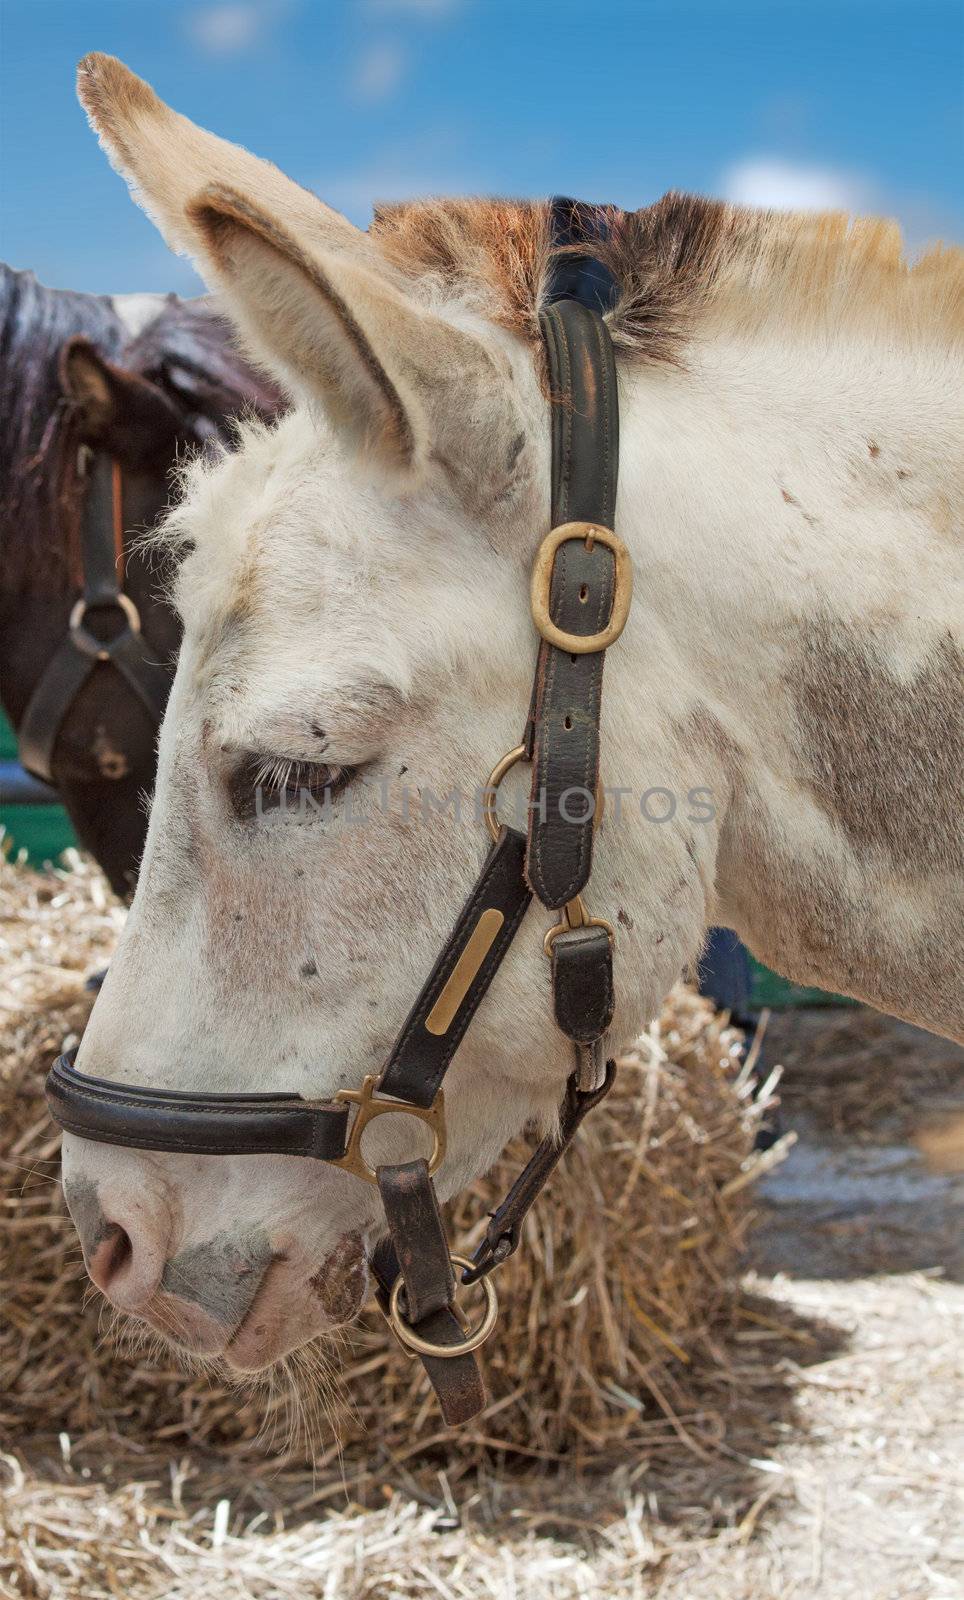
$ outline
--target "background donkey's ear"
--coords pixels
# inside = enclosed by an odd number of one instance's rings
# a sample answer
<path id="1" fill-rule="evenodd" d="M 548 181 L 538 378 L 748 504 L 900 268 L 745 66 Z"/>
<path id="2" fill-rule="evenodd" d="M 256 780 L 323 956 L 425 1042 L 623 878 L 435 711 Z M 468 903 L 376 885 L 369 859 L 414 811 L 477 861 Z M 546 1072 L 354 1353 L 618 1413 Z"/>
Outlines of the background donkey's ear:
<path id="1" fill-rule="evenodd" d="M 206 281 L 216 281 L 216 266 L 207 258 L 203 240 L 193 231 L 187 210 L 190 200 L 210 182 L 221 182 L 257 197 L 265 212 L 299 238 L 322 247 L 367 252 L 368 237 L 309 191 L 290 180 L 272 164 L 200 128 L 162 102 L 149 86 L 114 57 L 91 53 L 79 62 L 77 82 L 78 96 L 112 164 L 127 179 L 134 197 L 150 216 L 174 250 L 192 255 Z"/>
<path id="2" fill-rule="evenodd" d="M 59 357 L 59 374 L 62 392 L 73 408 L 79 437 L 109 451 L 130 467 L 156 465 L 166 469 L 187 428 L 172 400 L 155 383 L 106 359 L 86 337 L 78 335 L 67 340 Z"/>
<path id="3" fill-rule="evenodd" d="M 245 196 L 223 186 L 211 185 L 189 207 L 191 222 L 217 266 L 220 284 L 231 313 L 256 357 L 268 362 L 297 393 L 319 402 L 350 446 L 380 458 L 386 466 L 409 470 L 444 455 L 444 438 L 458 426 L 462 439 L 453 451 L 464 459 L 473 453 L 473 423 L 497 416 L 500 391 L 495 363 L 479 340 L 416 306 L 390 279 L 343 255 L 314 250 L 285 232 Z"/>

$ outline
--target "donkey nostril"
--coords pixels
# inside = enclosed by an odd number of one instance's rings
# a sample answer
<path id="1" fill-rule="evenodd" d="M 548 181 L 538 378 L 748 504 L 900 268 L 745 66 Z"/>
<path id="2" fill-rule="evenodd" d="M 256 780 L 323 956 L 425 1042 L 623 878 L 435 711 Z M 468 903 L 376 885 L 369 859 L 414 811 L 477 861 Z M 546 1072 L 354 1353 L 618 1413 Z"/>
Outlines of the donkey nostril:
<path id="1" fill-rule="evenodd" d="M 88 1272 L 93 1282 L 105 1293 L 111 1285 L 133 1258 L 133 1246 L 129 1235 L 120 1225 L 110 1222 L 87 1264 Z"/>

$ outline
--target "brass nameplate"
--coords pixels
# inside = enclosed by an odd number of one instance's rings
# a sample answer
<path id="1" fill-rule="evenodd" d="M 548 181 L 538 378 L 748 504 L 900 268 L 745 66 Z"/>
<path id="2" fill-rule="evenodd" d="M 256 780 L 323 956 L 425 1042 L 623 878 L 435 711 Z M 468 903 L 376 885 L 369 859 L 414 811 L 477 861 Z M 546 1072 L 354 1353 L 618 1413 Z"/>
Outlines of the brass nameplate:
<path id="1" fill-rule="evenodd" d="M 425 1022 L 426 1031 L 441 1037 L 448 1031 L 470 987 L 494 942 L 504 921 L 503 912 L 491 907 L 481 914 L 455 966 Z"/>

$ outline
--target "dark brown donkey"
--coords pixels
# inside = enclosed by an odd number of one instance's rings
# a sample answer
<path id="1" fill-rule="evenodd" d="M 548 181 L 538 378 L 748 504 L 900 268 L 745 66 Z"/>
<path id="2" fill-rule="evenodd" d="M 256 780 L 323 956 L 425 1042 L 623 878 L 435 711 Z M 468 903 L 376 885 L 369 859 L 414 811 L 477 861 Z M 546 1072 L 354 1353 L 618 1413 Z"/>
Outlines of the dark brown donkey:
<path id="1" fill-rule="evenodd" d="M 176 488 L 172 471 L 185 452 L 232 441 L 231 418 L 247 410 L 269 417 L 280 407 L 280 394 L 244 362 L 233 346 L 231 331 L 206 300 L 182 301 L 172 295 L 104 297 L 45 288 L 30 274 L 0 265 L 0 653 L 0 701 L 17 731 L 22 765 L 57 788 L 82 844 L 94 854 L 117 893 L 130 897 L 148 825 L 144 797 L 153 790 L 158 728 L 179 644 L 179 624 L 163 598 L 163 576 L 137 548 L 136 535 L 153 524 Z"/>

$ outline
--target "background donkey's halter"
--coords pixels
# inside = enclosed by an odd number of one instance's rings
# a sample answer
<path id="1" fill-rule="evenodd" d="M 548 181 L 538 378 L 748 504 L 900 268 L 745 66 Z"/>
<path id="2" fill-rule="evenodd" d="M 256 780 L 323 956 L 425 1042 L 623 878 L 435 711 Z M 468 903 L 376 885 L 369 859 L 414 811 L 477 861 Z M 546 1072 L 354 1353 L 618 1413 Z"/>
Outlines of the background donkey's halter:
<path id="1" fill-rule="evenodd" d="M 147 714 L 146 749 L 151 750 L 162 720 L 172 676 L 143 635 L 138 609 L 123 587 L 123 476 L 119 461 L 81 441 L 77 448 L 76 473 L 84 488 L 80 527 L 82 567 L 82 594 L 71 610 L 67 633 L 38 680 L 21 718 L 18 734 L 18 754 L 24 769 L 48 784 L 53 782 L 54 749 L 81 692 L 99 666 L 111 666 L 140 702 Z"/>
<path id="2" fill-rule="evenodd" d="M 466 1324 L 457 1303 L 454 1262 L 465 1286 L 487 1278 L 519 1245 L 522 1222 L 582 1120 L 613 1084 L 614 1064 L 601 1067 L 599 1045 L 613 1018 L 612 926 L 588 913 L 581 896 L 591 872 L 599 777 L 599 723 L 604 653 L 625 625 L 632 592 L 628 552 L 613 530 L 618 462 L 618 409 L 615 362 L 602 312 L 616 288 L 592 248 L 612 214 L 561 200 L 552 203 L 558 263 L 555 287 L 540 317 L 547 358 L 552 424 L 552 528 L 536 556 L 531 605 L 540 641 L 532 699 L 522 743 L 499 762 L 490 778 L 486 819 L 494 840 L 478 878 L 378 1077 L 329 1101 L 312 1101 L 293 1094 L 200 1094 L 161 1090 L 87 1077 L 64 1055 L 47 1076 L 50 1112 L 63 1129 L 81 1137 L 138 1148 L 205 1154 L 279 1153 L 309 1157 L 342 1167 L 378 1187 L 389 1231 L 371 1258 L 381 1306 L 402 1344 L 422 1360 L 449 1424 L 469 1420 L 486 1401 L 474 1351 L 495 1325 L 496 1299 L 488 1281 L 484 1309 Z M 560 1112 L 560 1136 L 541 1143 L 491 1220 L 472 1261 L 450 1255 L 432 1180 L 445 1152 L 443 1077 L 534 896 L 561 915 L 546 936 L 556 1022 L 574 1045 L 575 1063 Z M 411 1115 L 427 1124 L 434 1140 L 431 1158 L 374 1168 L 366 1162 L 361 1141 L 371 1119 L 387 1113 Z M 504 772 L 517 760 L 531 761 L 533 796 L 527 834 L 496 822 L 495 791 Z"/>

